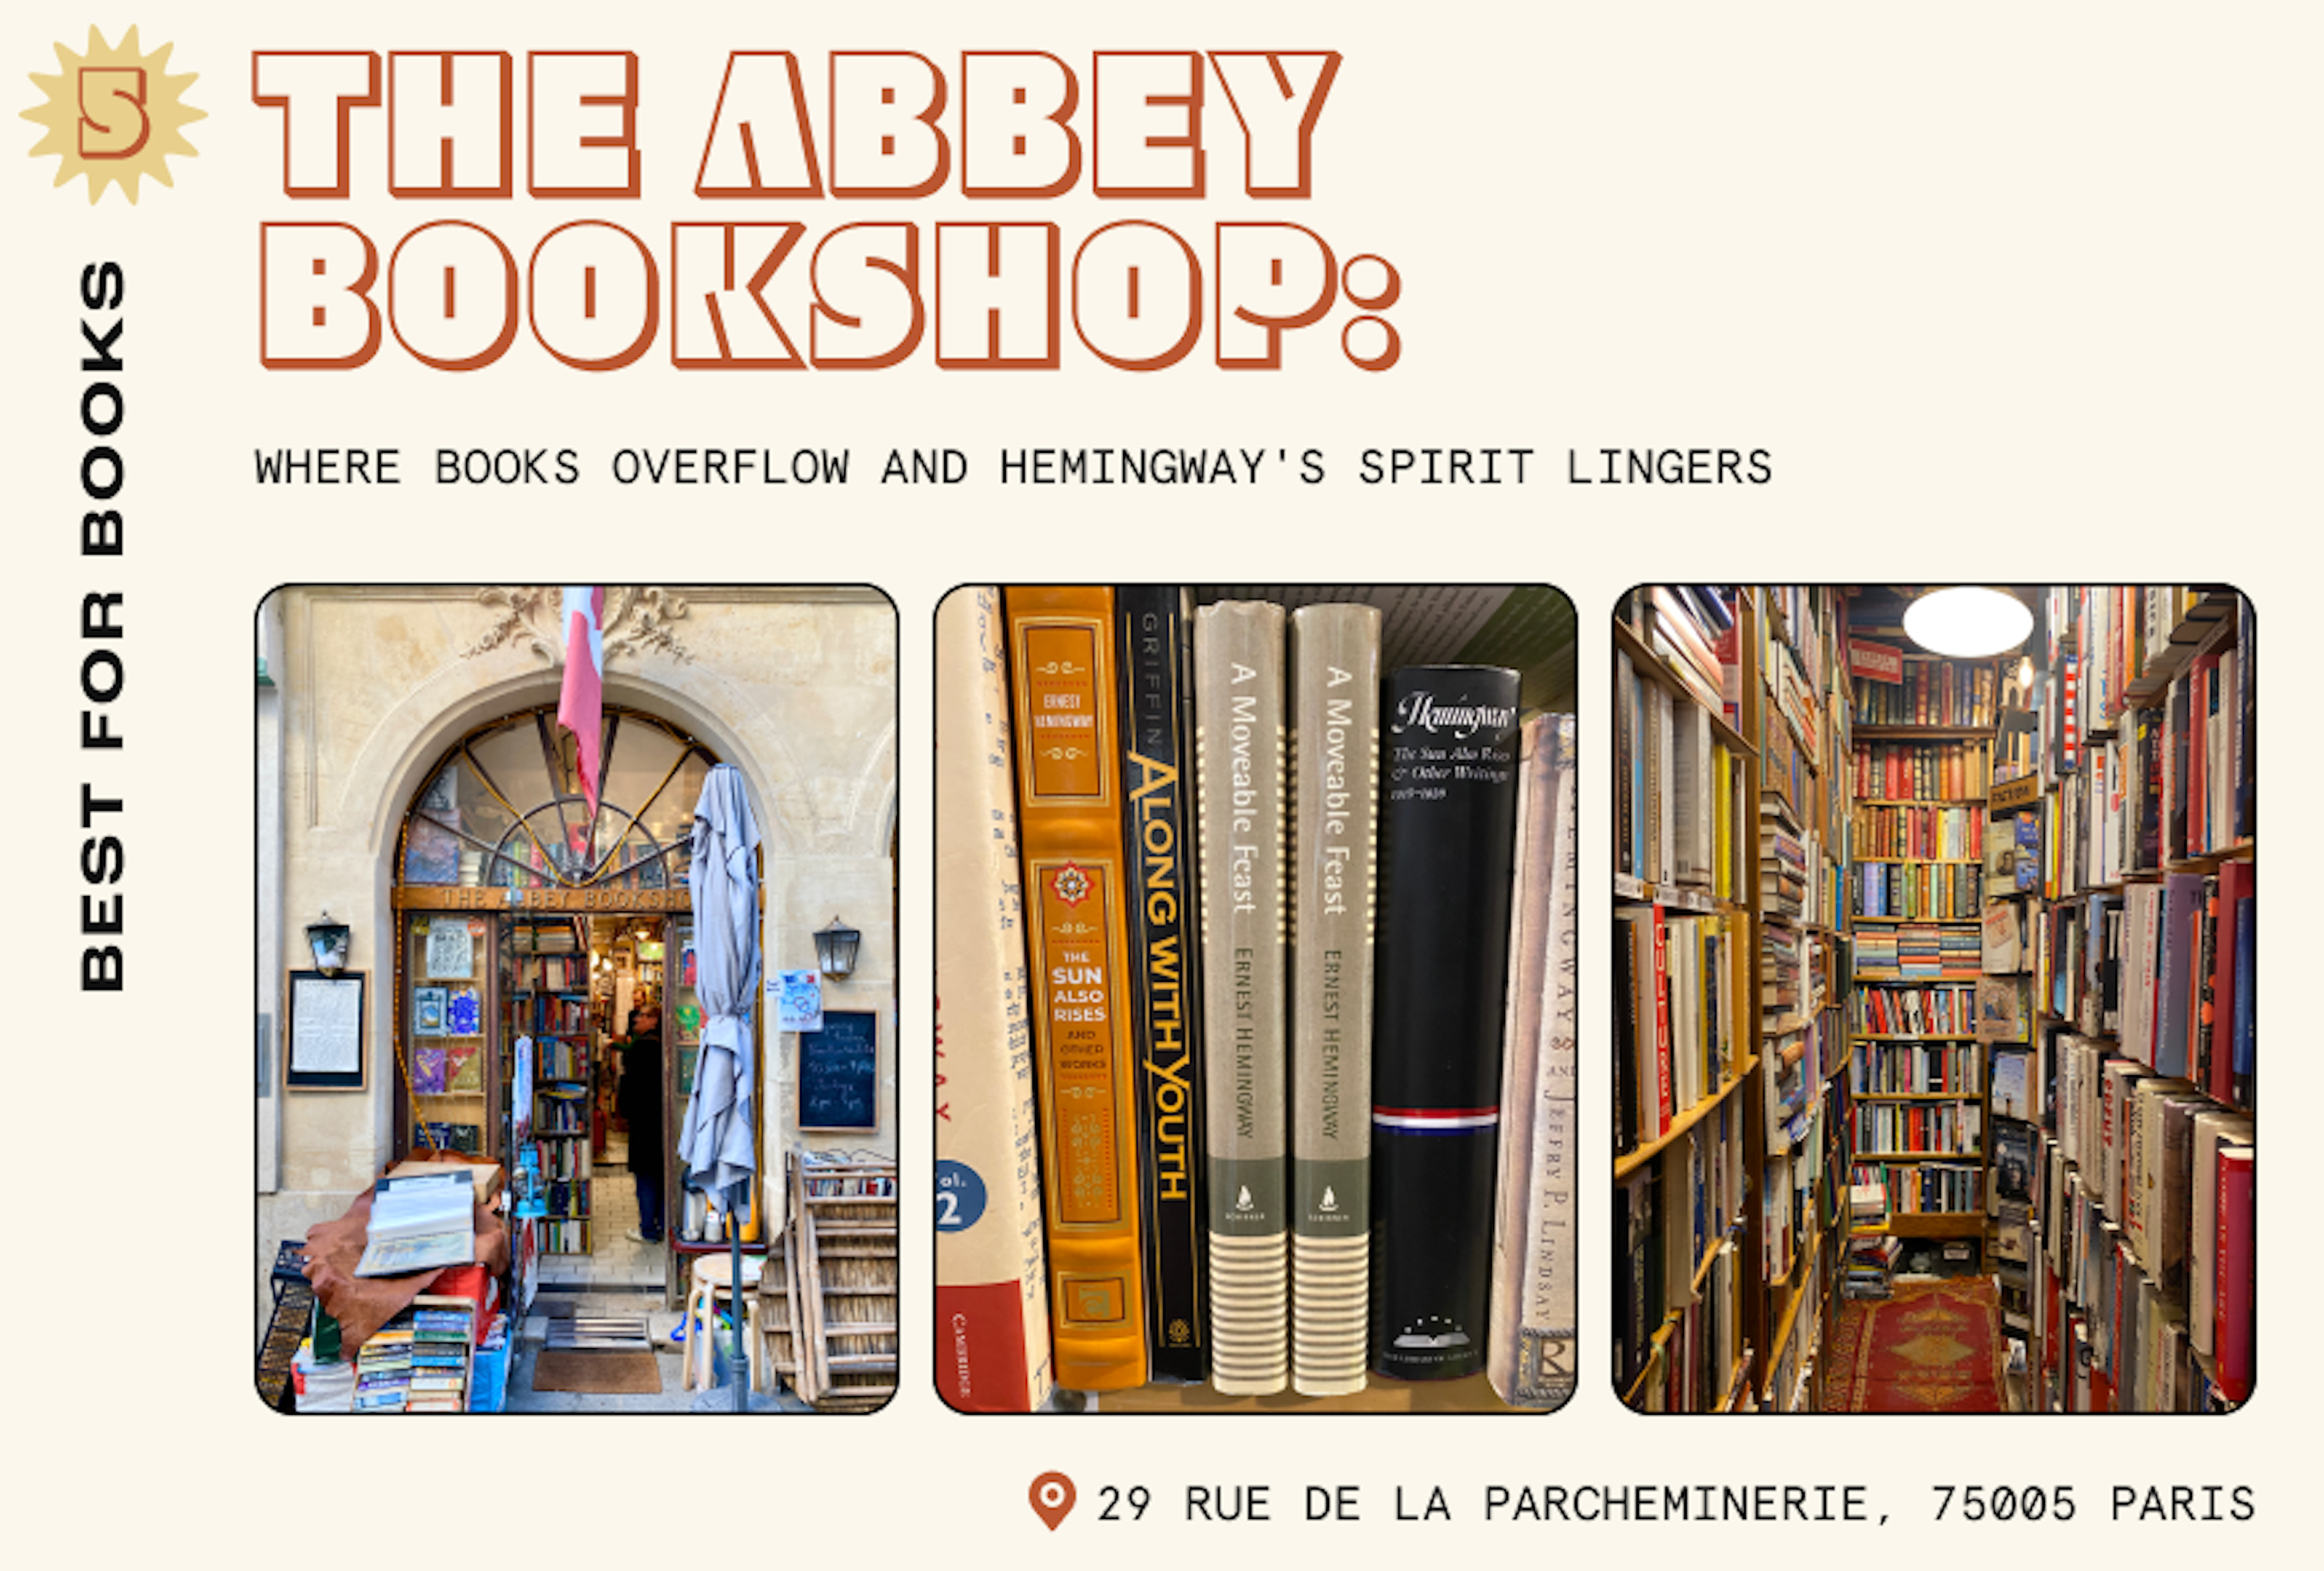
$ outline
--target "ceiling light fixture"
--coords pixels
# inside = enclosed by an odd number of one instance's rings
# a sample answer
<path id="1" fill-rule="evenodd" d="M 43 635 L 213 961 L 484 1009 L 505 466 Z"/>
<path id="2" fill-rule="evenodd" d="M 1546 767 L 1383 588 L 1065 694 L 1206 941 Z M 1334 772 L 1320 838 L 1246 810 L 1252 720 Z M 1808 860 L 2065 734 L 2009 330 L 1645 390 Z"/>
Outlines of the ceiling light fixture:
<path id="1" fill-rule="evenodd" d="M 1960 586 L 1932 590 L 1914 600 L 1904 612 L 1904 624 L 1907 635 L 1923 649 L 1942 656 L 1965 659 L 1990 657 L 2019 646 L 2033 630 L 2033 614 L 2024 602 L 2005 590 L 1985 586 Z"/>

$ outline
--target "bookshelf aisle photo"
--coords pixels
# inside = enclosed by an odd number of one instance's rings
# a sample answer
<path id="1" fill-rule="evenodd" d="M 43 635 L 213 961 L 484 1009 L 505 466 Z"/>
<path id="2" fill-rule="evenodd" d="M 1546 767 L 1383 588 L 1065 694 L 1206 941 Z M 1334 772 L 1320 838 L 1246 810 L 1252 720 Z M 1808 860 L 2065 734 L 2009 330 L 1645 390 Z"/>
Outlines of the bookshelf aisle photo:
<path id="1" fill-rule="evenodd" d="M 1544 1410 L 1563 1405 L 1574 1385 L 1574 621 L 1570 601 L 1551 587 L 1129 587 L 958 588 L 937 610 L 937 1364 L 940 1392 L 960 1411 Z"/>
<path id="2" fill-rule="evenodd" d="M 2248 609 L 2234 592 L 2199 587 L 1975 589 L 1652 586 L 1631 592 L 1615 619 L 1614 1374 L 1624 1401 L 1645 1411 L 2210 1411 L 2246 1399 L 2252 1376 L 2254 675 Z M 1946 621 L 1965 605 L 1998 630 Z"/>

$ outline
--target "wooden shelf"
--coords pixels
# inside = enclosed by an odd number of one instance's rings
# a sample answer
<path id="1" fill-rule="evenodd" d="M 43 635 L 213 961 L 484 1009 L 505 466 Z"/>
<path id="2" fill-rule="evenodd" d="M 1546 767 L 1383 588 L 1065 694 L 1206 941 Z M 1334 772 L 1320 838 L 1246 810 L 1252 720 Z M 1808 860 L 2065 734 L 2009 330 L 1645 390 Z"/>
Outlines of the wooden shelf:
<path id="1" fill-rule="evenodd" d="M 2164 694 L 2170 683 L 2181 674 L 2207 643 L 2233 626 L 2238 596 L 2230 589 L 2213 588 L 2207 591 L 2202 600 L 2186 611 L 2163 648 L 2151 652 L 2144 670 L 2124 686 L 2122 709 L 2149 707 Z"/>
<path id="2" fill-rule="evenodd" d="M 1904 740 L 1925 741 L 1961 740 L 1993 740 L 1995 734 L 1994 726 L 1949 726 L 1906 725 L 1877 725 L 1858 722 L 1852 726 L 1856 740 Z"/>
<path id="3" fill-rule="evenodd" d="M 1649 1338 L 1648 1345 L 1649 1354 L 1639 1374 L 1624 1392 L 1623 1400 L 1626 1404 L 1635 1407 L 1644 1390 L 1646 1380 L 1653 1371 L 1652 1350 L 1665 1346 L 1678 1321 L 1676 1313 L 1666 1313 L 1665 1318 Z"/>
<path id="4" fill-rule="evenodd" d="M 1985 807 L 1987 799 L 1984 797 L 1972 798 L 1910 798 L 1904 799 L 1863 798 L 1854 799 L 1852 805 L 1856 807 L 1931 807 L 1962 806 Z"/>
<path id="5" fill-rule="evenodd" d="M 1879 1042 L 1910 1042 L 1974 1041 L 1978 1040 L 1973 1033 L 1911 1033 L 1891 1034 L 1849 1033 L 1849 1040 L 1853 1041 Z"/>
<path id="6" fill-rule="evenodd" d="M 1855 1154 L 1855 1160 L 1865 1162 L 1872 1161 L 1910 1163 L 1927 1162 L 1983 1162 L 1986 1154 L 1981 1151 L 1859 1151 Z"/>
<path id="7" fill-rule="evenodd" d="M 1743 914 L 1748 908 L 1735 901 L 1718 899 L 1706 892 L 1656 883 L 1618 872 L 1614 875 L 1616 898 L 1642 903 L 1650 902 L 1700 914 Z"/>
<path id="8" fill-rule="evenodd" d="M 1903 925 L 1955 927 L 1981 927 L 1982 919 L 1978 917 L 1960 918 L 1888 917 L 1856 915 L 1851 917 L 1851 923 L 1877 923 L 1886 925 Z"/>
<path id="9" fill-rule="evenodd" d="M 1982 1213 L 1892 1213 L 1879 1232 L 1902 1237 L 1941 1238 L 1960 1238 L 1979 1237 L 1983 1234 L 1986 1219 Z"/>
<path id="10" fill-rule="evenodd" d="M 1904 1093 L 1851 1091 L 1852 1099 L 1861 1102 L 1952 1102 L 1982 1101 L 1985 1092 L 1981 1089 L 1950 1093 Z"/>
<path id="11" fill-rule="evenodd" d="M 1982 975 L 1908 975 L 1901 972 L 1869 971 L 1858 970 L 1851 974 L 1851 980 L 1883 984 L 1973 986 Z"/>
<path id="12" fill-rule="evenodd" d="M 2255 840 L 2247 838 L 2220 851 L 2166 861 L 2165 870 L 2170 873 L 2216 873 L 2221 866 L 2232 862 L 2254 860 L 2255 854 Z"/>
<path id="13" fill-rule="evenodd" d="M 1670 1130 L 1653 1141 L 1617 1158 L 1615 1172 L 1617 1182 L 1643 1167 L 1708 1114 L 1747 1079 L 1758 1060 L 1757 1054 L 1747 1058 L 1714 1093 L 1705 1097 L 1683 1113 L 1674 1115 Z"/>
<path id="14" fill-rule="evenodd" d="M 1853 859 L 1854 864 L 1891 864 L 1965 865 L 1981 864 L 1982 857 L 1893 856 L 1858 855 Z"/>

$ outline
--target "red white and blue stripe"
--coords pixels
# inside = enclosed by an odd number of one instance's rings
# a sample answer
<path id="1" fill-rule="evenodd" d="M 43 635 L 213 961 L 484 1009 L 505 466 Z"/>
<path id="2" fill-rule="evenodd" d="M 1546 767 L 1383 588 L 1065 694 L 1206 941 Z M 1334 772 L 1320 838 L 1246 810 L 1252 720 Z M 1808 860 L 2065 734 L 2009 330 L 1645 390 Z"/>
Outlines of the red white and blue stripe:
<path id="1" fill-rule="evenodd" d="M 1418 1108 L 1374 1106 L 1372 1117 L 1375 1129 L 1406 1134 L 1430 1135 L 1465 1134 L 1493 1128 L 1499 1123 L 1499 1107 L 1448 1108 Z"/>

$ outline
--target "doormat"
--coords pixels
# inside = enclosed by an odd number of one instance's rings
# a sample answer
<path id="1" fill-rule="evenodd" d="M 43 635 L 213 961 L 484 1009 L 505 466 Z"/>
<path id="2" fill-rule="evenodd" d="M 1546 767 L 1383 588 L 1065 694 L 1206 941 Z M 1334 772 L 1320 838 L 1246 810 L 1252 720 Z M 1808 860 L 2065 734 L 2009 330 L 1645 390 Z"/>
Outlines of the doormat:
<path id="1" fill-rule="evenodd" d="M 1842 1308 L 1833 1338 L 1824 1391 L 1824 1410 L 1849 1412 L 2006 1412 L 2004 1345 L 1997 1285 L 1990 1276 L 1932 1281 L 1898 1281 L 1890 1300 L 1850 1300 Z"/>
<path id="2" fill-rule="evenodd" d="M 533 1391 L 616 1395 L 656 1395 L 663 1391 L 658 1358 L 652 1353 L 586 1351 L 573 1352 L 544 1351 L 536 1357 L 532 1376 Z"/>

